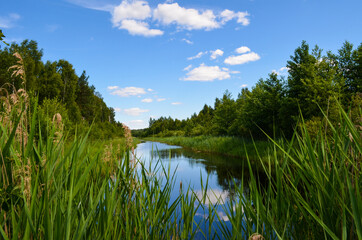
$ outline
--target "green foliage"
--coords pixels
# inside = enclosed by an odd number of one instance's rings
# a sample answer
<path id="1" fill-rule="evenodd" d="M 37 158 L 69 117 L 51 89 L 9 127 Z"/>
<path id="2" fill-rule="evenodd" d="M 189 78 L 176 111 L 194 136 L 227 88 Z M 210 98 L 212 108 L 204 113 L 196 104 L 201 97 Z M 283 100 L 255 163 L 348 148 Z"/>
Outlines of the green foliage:
<path id="1" fill-rule="evenodd" d="M 224 94 L 222 99 L 216 99 L 215 102 L 215 108 L 213 120 L 213 132 L 217 135 L 231 135 L 231 129 L 233 122 L 236 117 L 235 106 L 236 106 L 235 101 L 232 97 L 230 92 L 226 91 Z"/>
<path id="2" fill-rule="evenodd" d="M 54 118 L 57 113 L 61 114 L 62 120 L 62 124 L 65 126 L 69 126 L 71 123 L 68 116 L 68 111 L 65 105 L 55 98 L 53 99 L 46 99 L 48 98 L 44 99 L 42 104 L 38 109 L 38 119 L 40 126 L 41 131 L 46 135 L 54 124 L 55 119 Z"/>
<path id="3" fill-rule="evenodd" d="M 88 80 L 89 78 L 84 71 L 80 77 L 78 77 L 71 63 L 65 60 L 42 62 L 43 50 L 38 50 L 38 44 L 34 41 L 24 40 L 21 44 L 12 43 L 10 46 L 0 50 L 0 87 L 5 88 L 9 93 L 13 90 L 12 88 L 18 89 L 23 88 L 33 99 L 38 98 L 41 111 L 41 129 L 44 130 L 49 121 L 55 113 L 60 113 L 65 120 L 64 125 L 66 131 L 73 134 L 78 126 L 80 131 L 86 132 L 93 122 L 100 128 L 89 137 L 102 138 L 119 137 L 122 132 L 121 125 L 115 121 L 115 114 L 114 109 L 107 107 L 101 95 L 95 91 L 94 86 L 89 86 Z M 17 60 L 13 55 L 16 51 L 19 53 L 23 59 L 26 81 L 24 81 L 18 76 L 12 76 L 12 71 L 8 71 L 10 67 L 15 65 Z M 62 112 L 54 112 L 60 104 Z M 52 112 L 47 115 L 47 111 Z"/>
<path id="4" fill-rule="evenodd" d="M 158 119 L 150 119 L 149 128 L 141 130 L 133 131 L 134 135 L 140 137 L 155 136 L 160 137 L 173 136 L 176 130 L 178 135 L 183 132 L 185 136 L 234 136 L 248 138 L 252 135 L 256 139 L 265 139 L 265 133 L 271 136 L 291 138 L 295 129 L 301 121 L 300 112 L 302 113 L 308 128 L 313 136 L 317 134 L 320 121 L 323 116 L 320 109 L 328 113 L 329 119 L 334 123 L 340 120 L 338 112 L 337 101 L 341 102 L 346 110 L 356 101 L 362 90 L 362 43 L 357 49 L 353 49 L 353 45 L 346 41 L 336 55 L 329 51 L 325 56 L 322 50 L 317 46 L 310 50 L 309 45 L 303 40 L 301 46 L 297 48 L 287 63 L 288 75 L 286 79 L 274 73 L 269 74 L 268 78 L 259 80 L 251 90 L 243 88 L 236 99 L 233 99 L 230 93 L 226 91 L 222 98 L 215 98 L 214 107 L 205 105 L 199 113 L 195 113 L 189 118 L 182 120 L 162 117 Z"/>
<path id="5" fill-rule="evenodd" d="M 171 190 L 174 183 L 171 173 L 165 169 L 148 169 L 139 162 L 136 172 L 136 159 L 124 149 L 125 140 L 117 140 L 97 145 L 99 150 L 95 149 L 92 144 L 87 144 L 87 137 L 77 137 L 70 143 L 56 134 L 57 129 L 54 128 L 46 134 L 45 141 L 40 138 L 29 151 L 23 151 L 23 146 L 14 140 L 15 134 L 5 134 L 10 131 L 14 133 L 17 128 L 18 122 L 11 128 L 10 124 L 0 122 L 0 147 L 1 151 L 0 168 L 1 179 L 13 179 L 14 181 L 0 181 L 0 204 L 1 208 L 0 217 L 0 234 L 3 239 L 84 239 L 94 238 L 99 239 L 134 239 L 169 239 L 175 236 L 194 234 L 199 229 L 190 230 L 189 226 L 193 225 L 193 219 L 181 222 L 178 213 L 185 212 L 186 207 L 194 208 L 196 199 L 194 195 L 192 200 L 182 194 L 171 202 Z M 168 181 L 163 182 L 150 174 L 161 170 Z M 58 101 L 46 100 L 47 105 L 60 106 Z M 32 143 L 36 140 L 32 136 L 27 143 Z M 31 131 L 37 131 L 33 126 Z"/>
<path id="6" fill-rule="evenodd" d="M 5 37 L 5 36 L 0 28 L 0 41 L 6 45 L 9 45 L 3 40 Z"/>
<path id="7" fill-rule="evenodd" d="M 3 239 L 132 239 L 194 239 L 197 233 L 208 239 L 243 239 L 257 232 L 268 239 L 362 239 L 362 171 L 360 167 L 362 159 L 362 131 L 360 123 L 354 123 L 349 115 L 361 120 L 361 95 L 355 95 L 350 112 L 346 113 L 337 101 L 339 122 L 334 124 L 325 112 L 321 121 L 326 123 L 312 140 L 303 118 L 299 129 L 295 131 L 290 141 L 277 141 L 268 136 L 270 142 L 266 144 L 228 137 L 213 137 L 173 138 L 178 141 L 198 148 L 217 149 L 221 151 L 241 151 L 249 171 L 249 175 L 243 177 L 240 185 L 230 181 L 237 188 L 225 206 L 221 197 L 214 203 L 209 200 L 216 197 L 208 193 L 208 182 L 201 178 L 202 194 L 197 194 L 190 188 L 181 191 L 175 198 L 171 198 L 175 183 L 173 174 L 159 162 L 155 168 L 145 166 L 126 149 L 126 139 L 120 139 L 104 142 L 88 142 L 87 137 L 75 136 L 73 141 L 66 140 L 58 123 L 49 126 L 49 131 L 43 132 L 35 125 L 38 119 L 51 117 L 51 112 L 45 110 L 47 106 L 55 108 L 65 114 L 65 104 L 57 100 L 44 99 L 45 105 L 39 109 L 41 116 L 37 114 L 37 104 L 29 108 L 34 110 L 26 118 L 26 98 L 21 98 L 8 115 L 13 119 L 0 122 L 0 179 L 0 207 L 0 234 Z M 254 169 L 256 161 L 267 178 L 267 185 L 261 185 Z M 204 209 L 206 218 L 196 223 L 197 209 Z M 35 132 L 47 135 L 35 139 Z M 30 128 L 22 128 L 28 118 Z M 326 134 L 325 128 L 329 128 L 332 134 Z M 201 224 L 207 224 L 208 229 L 201 228 Z M 224 206 L 224 212 L 220 213 L 220 205 Z M 249 184 L 242 184 L 247 178 Z"/>

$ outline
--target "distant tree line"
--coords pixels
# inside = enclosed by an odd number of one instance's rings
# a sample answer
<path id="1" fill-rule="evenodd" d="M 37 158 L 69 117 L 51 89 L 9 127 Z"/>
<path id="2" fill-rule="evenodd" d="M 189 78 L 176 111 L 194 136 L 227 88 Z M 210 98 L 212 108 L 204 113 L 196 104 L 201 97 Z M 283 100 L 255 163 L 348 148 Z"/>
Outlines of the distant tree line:
<path id="1" fill-rule="evenodd" d="M 36 41 L 24 40 L 21 44 L 13 43 L 9 46 L 0 49 L 0 87 L 10 92 L 16 89 L 25 89 L 33 101 L 38 101 L 39 123 L 44 131 L 51 121 L 53 117 L 57 112 L 62 116 L 62 120 L 69 133 L 82 132 L 86 132 L 93 122 L 92 136 L 96 138 L 110 138 L 123 135 L 122 124 L 115 121 L 115 112 L 113 108 L 107 106 L 100 93 L 96 91 L 95 87 L 88 82 L 89 77 L 84 70 L 80 77 L 76 73 L 71 63 L 66 60 L 50 61 L 42 62 L 43 50 L 39 49 Z M 8 69 L 16 63 L 17 59 L 12 55 L 16 52 L 19 53 L 23 59 L 26 78 L 25 83 L 17 76 L 12 76 L 12 71 Z"/>
<path id="2" fill-rule="evenodd" d="M 271 73 L 266 79 L 260 79 L 252 89 L 243 88 L 235 100 L 227 90 L 221 98 L 216 98 L 213 106 L 204 105 L 203 109 L 185 120 L 181 120 L 163 117 L 149 120 L 149 128 L 140 130 L 134 130 L 133 134 L 140 137 L 151 136 L 190 136 L 205 135 L 250 137 L 250 133 L 254 137 L 266 137 L 262 130 L 271 136 L 290 136 L 302 113 L 304 120 L 311 131 L 317 131 L 322 122 L 323 110 L 331 120 L 338 118 L 338 102 L 353 114 L 356 121 L 362 121 L 359 107 L 362 103 L 362 43 L 355 50 L 352 44 L 346 41 L 336 54 L 329 51 L 323 55 L 323 51 L 316 45 L 312 50 L 304 40 L 290 58 L 286 65 L 288 72 L 288 77 L 279 76 L 275 73 Z"/>

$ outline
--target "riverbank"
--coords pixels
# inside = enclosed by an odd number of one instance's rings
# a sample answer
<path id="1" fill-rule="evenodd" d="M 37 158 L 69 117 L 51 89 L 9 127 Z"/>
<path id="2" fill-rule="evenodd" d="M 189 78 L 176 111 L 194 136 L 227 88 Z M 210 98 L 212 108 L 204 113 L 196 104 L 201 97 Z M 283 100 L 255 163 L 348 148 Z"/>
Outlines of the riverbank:
<path id="1" fill-rule="evenodd" d="M 198 233 L 207 239 L 245 239 L 257 232 L 267 239 L 362 239 L 362 194 L 361 145 L 362 141 L 361 122 L 353 123 L 340 107 L 341 122 L 335 126 L 329 125 L 330 135 L 323 128 L 314 139 L 310 137 L 305 124 L 301 125 L 294 137 L 288 142 L 277 141 L 273 147 L 267 142 L 250 142 L 240 139 L 211 137 L 148 139 L 155 141 L 167 141 L 172 144 L 199 149 L 204 146 L 205 151 L 233 154 L 237 153 L 249 156 L 245 161 L 249 168 L 249 177 L 241 176 L 241 185 L 234 181 L 226 182 L 225 186 L 235 185 L 235 189 L 228 197 L 234 201 L 229 201 L 223 212 L 218 211 L 220 206 L 225 204 L 223 198 L 217 198 L 208 185 L 208 179 L 200 178 L 202 189 L 198 193 L 191 188 L 184 188 L 173 201 L 172 190 L 176 187 L 175 175 L 182 172 L 173 172 L 161 162 L 148 166 L 137 161 L 131 154 L 133 140 L 129 138 L 99 142 L 89 142 L 86 137 L 77 136 L 70 143 L 55 123 L 43 138 L 35 139 L 35 132 L 41 131 L 36 125 L 36 112 L 31 117 L 30 131 L 19 124 L 24 112 L 14 111 L 7 121 L 0 121 L 0 177 L 6 181 L 0 181 L 0 203 L 1 207 L 0 222 L 0 234 L 3 239 L 92 239 L 195 239 Z M 255 149 L 256 159 L 266 159 L 274 163 L 274 167 L 265 167 L 266 185 L 261 185 L 258 177 L 254 174 L 251 163 L 253 154 L 250 149 Z M 204 213 L 201 221 L 195 221 L 199 209 L 205 210 L 209 210 Z"/>
<path id="2" fill-rule="evenodd" d="M 246 139 L 233 137 L 220 137 L 208 136 L 186 137 L 174 136 L 176 137 L 151 137 L 143 138 L 143 140 L 149 141 L 153 141 L 175 145 L 181 146 L 190 149 L 194 151 L 199 151 L 207 153 L 217 154 L 231 157 L 245 159 L 249 158 L 253 162 L 258 159 L 264 162 L 268 162 L 268 157 L 272 151 L 271 150 L 274 145 L 272 142 L 264 140 L 265 141 L 254 141 Z"/>

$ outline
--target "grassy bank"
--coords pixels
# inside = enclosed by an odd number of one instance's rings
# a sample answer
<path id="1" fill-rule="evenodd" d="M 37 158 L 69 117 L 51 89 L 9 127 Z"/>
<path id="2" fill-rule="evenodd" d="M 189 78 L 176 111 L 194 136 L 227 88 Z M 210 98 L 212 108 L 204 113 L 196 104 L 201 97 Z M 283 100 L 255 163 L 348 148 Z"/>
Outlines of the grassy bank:
<path id="1" fill-rule="evenodd" d="M 100 143 L 88 141 L 87 136 L 75 136 L 72 141 L 67 140 L 61 127 L 61 118 L 56 119 L 49 128 L 46 136 L 42 135 L 40 128 L 36 127 L 37 116 L 36 107 L 30 115 L 25 115 L 26 105 L 19 101 L 19 105 L 13 105 L 11 111 L 0 111 L 0 179 L 0 235 L 2 239 L 169 239 L 173 238 L 184 239 L 194 234 L 197 230 L 193 225 L 193 214 L 187 215 L 195 205 L 196 197 L 182 194 L 178 198 L 171 200 L 171 193 L 173 181 L 172 173 L 163 168 L 158 170 L 147 168 L 138 162 L 132 152 L 133 143 L 130 136 Z M 155 171 L 162 171 L 166 182 L 152 176 Z M 36 140 L 34 132 L 38 132 L 41 137 Z"/>
<path id="2" fill-rule="evenodd" d="M 231 137 L 198 136 L 196 137 L 184 137 L 176 136 L 174 137 L 152 137 L 144 138 L 144 140 L 161 142 L 164 143 L 181 146 L 195 151 L 199 151 L 218 154 L 231 157 L 246 159 L 248 154 L 250 160 L 253 161 L 259 159 L 259 155 L 263 161 L 267 161 L 267 155 L 269 155 L 274 144 L 270 141 L 254 141 L 241 138 Z"/>
<path id="3" fill-rule="evenodd" d="M 0 134 L 0 236 L 4 239 L 191 239 L 197 236 L 208 239 L 246 239 L 257 231 L 267 239 L 362 239 L 362 129 L 362 122 L 352 122 L 347 114 L 340 107 L 340 120 L 337 125 L 327 124 L 328 131 L 321 128 L 318 134 L 312 140 L 304 123 L 289 142 L 277 142 L 270 139 L 272 146 L 266 154 L 256 154 L 254 161 L 258 160 L 269 180 L 267 186 L 261 186 L 253 175 L 249 151 L 245 161 L 249 168 L 251 176 L 248 185 L 241 184 L 224 207 L 224 213 L 219 212 L 218 205 L 223 203 L 220 197 L 216 204 L 209 200 L 215 199 L 204 180 L 204 188 L 201 195 L 188 188 L 180 190 L 177 199 L 171 199 L 171 193 L 175 187 L 174 174 L 160 164 L 154 169 L 140 163 L 132 153 L 132 143 L 129 138 L 101 144 L 87 141 L 87 135 L 83 137 L 77 136 L 70 142 L 66 139 L 61 127 L 61 120 L 55 118 L 45 137 L 36 126 L 37 118 L 36 105 L 32 113 L 24 114 L 27 110 L 26 105 L 20 101 L 8 111 L 0 111 Z M 227 152 L 233 143 L 222 139 L 199 142 Z M 198 209 L 205 209 L 205 214 L 201 221 L 195 221 Z M 256 144 L 257 148 L 263 152 L 267 146 Z M 36 130 L 41 137 L 36 140 Z M 274 163 L 273 173 L 269 163 Z"/>

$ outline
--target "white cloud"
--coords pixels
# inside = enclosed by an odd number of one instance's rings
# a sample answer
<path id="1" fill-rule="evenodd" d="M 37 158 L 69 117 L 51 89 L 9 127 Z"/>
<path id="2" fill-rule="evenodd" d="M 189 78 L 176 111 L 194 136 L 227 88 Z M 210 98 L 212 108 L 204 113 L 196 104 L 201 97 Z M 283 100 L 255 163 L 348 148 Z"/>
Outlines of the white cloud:
<path id="1" fill-rule="evenodd" d="M 179 102 L 173 102 L 170 104 L 175 105 L 181 105 L 183 103 Z"/>
<path id="2" fill-rule="evenodd" d="M 12 14 L 8 14 L 8 16 L 2 17 L 0 15 L 0 28 L 5 28 L 5 29 L 14 27 L 15 26 L 15 22 L 20 19 L 20 15 L 15 13 L 10 13 Z"/>
<path id="3" fill-rule="evenodd" d="M 136 96 L 139 95 L 146 94 L 146 92 L 143 88 L 131 87 L 122 88 L 118 89 L 118 86 L 117 88 L 113 88 L 117 86 L 114 86 L 113 85 L 112 89 L 108 88 L 109 89 L 114 91 L 111 92 L 112 95 L 116 95 L 122 97 Z"/>
<path id="4" fill-rule="evenodd" d="M 188 81 L 213 81 L 217 79 L 220 80 L 228 79 L 231 77 L 230 74 L 231 72 L 227 69 L 222 69 L 221 70 L 219 66 L 207 66 L 204 64 L 202 64 L 198 67 L 193 69 L 187 73 L 187 77 L 182 78 L 181 80 Z"/>
<path id="5" fill-rule="evenodd" d="M 159 98 L 158 97 L 157 102 L 165 101 L 167 99 L 165 98 Z"/>
<path id="6" fill-rule="evenodd" d="M 131 129 L 139 129 L 146 128 L 148 126 L 148 122 L 147 124 L 144 120 L 132 120 L 126 123 L 126 125 Z"/>
<path id="7" fill-rule="evenodd" d="M 151 37 L 156 36 L 163 35 L 164 32 L 158 29 L 149 29 L 149 27 L 148 23 L 131 19 L 125 19 L 127 20 L 122 20 L 120 25 L 119 28 L 120 29 L 124 29 L 128 31 L 131 35 L 139 35 L 147 37 Z"/>
<path id="8" fill-rule="evenodd" d="M 284 76 L 288 74 L 288 72 L 289 68 L 287 67 L 283 67 L 278 70 L 272 70 L 272 72 L 278 75 L 283 75 L 281 76 L 285 75 Z"/>
<path id="9" fill-rule="evenodd" d="M 92 0 L 66 0 L 66 1 L 79 6 L 86 8 L 95 10 L 112 12 L 114 8 L 117 5 L 108 3 L 109 4 L 104 4 L 104 1 Z"/>
<path id="10" fill-rule="evenodd" d="M 211 30 L 220 28 L 227 22 L 235 18 L 238 23 L 244 26 L 248 25 L 250 22 L 248 18 L 249 14 L 246 12 L 236 12 L 229 10 L 225 10 L 221 12 L 214 12 L 213 10 L 207 9 L 200 10 L 200 9 L 181 7 L 178 3 L 168 0 L 162 4 L 158 4 L 156 8 L 151 8 L 147 0 L 107 0 L 107 3 L 101 0 L 65 0 L 71 3 L 87 8 L 97 10 L 110 12 L 111 16 L 111 21 L 114 27 L 128 30 L 131 35 L 139 35 L 149 37 L 163 35 L 163 31 L 159 29 L 153 29 L 152 24 L 158 24 L 153 21 L 157 21 L 164 25 L 169 25 L 174 24 L 178 30 L 182 29 L 191 30 Z M 193 42 L 185 38 L 183 41 L 189 44 L 193 44 Z"/>
<path id="11" fill-rule="evenodd" d="M 196 9 L 188 8 L 184 8 L 178 5 L 178 3 L 174 3 L 170 4 L 167 3 L 163 4 L 159 4 L 155 10 L 154 8 L 153 17 L 162 23 L 167 25 L 172 24 L 176 24 L 180 27 L 190 30 L 197 29 L 202 29 L 209 30 L 219 28 L 220 24 L 216 21 L 216 17 L 212 10 L 207 10 L 200 12 Z"/>
<path id="12" fill-rule="evenodd" d="M 153 89 L 149 88 L 148 87 L 147 91 L 151 92 L 155 91 Z"/>
<path id="13" fill-rule="evenodd" d="M 244 46 L 238 48 L 234 51 L 240 54 L 243 54 L 251 51 L 248 47 Z"/>
<path id="14" fill-rule="evenodd" d="M 151 17 L 151 9 L 146 1 L 132 1 L 134 2 L 123 1 L 121 4 L 115 7 L 112 12 L 112 20 L 113 26 L 117 27 L 120 29 L 124 29 L 128 31 L 132 35 L 139 35 L 149 37 L 163 35 L 163 31 L 156 29 L 150 29 L 148 23 L 144 21 L 140 21 Z"/>
<path id="15" fill-rule="evenodd" d="M 222 50 L 218 49 L 214 51 L 210 51 L 211 53 L 210 59 L 211 57 L 211 59 L 215 59 L 220 56 L 223 56 L 224 52 Z"/>
<path id="16" fill-rule="evenodd" d="M 227 9 L 222 12 L 221 12 L 220 16 L 222 20 L 221 21 L 222 24 L 224 24 L 229 21 L 233 19 L 237 19 L 237 23 L 239 23 L 244 26 L 246 26 L 250 24 L 250 20 L 246 17 L 250 16 L 248 12 L 235 12 Z"/>
<path id="17" fill-rule="evenodd" d="M 196 55 L 191 57 L 188 57 L 187 60 L 191 60 L 195 59 L 200 58 L 205 54 L 207 53 L 207 51 L 205 52 L 200 52 Z"/>
<path id="18" fill-rule="evenodd" d="M 149 110 L 147 109 L 141 109 L 137 107 L 135 108 L 124 109 L 123 112 L 127 115 L 134 116 L 138 116 L 142 114 L 142 113 L 149 112 Z"/>
<path id="19" fill-rule="evenodd" d="M 243 84 L 239 87 L 244 88 L 245 88 L 249 85 L 246 84 Z"/>
<path id="20" fill-rule="evenodd" d="M 137 20 L 143 20 L 147 18 L 151 17 L 151 9 L 146 1 L 132 1 L 134 2 L 123 1 L 122 3 L 114 8 L 112 14 L 112 22 L 115 26 L 119 27 L 123 24 L 119 24 L 124 20 L 128 19 Z"/>
<path id="21" fill-rule="evenodd" d="M 113 90 L 118 89 L 118 86 L 109 86 L 107 87 L 109 90 Z"/>
<path id="22" fill-rule="evenodd" d="M 188 44 L 192 45 L 193 43 L 193 42 L 187 39 L 184 38 L 180 41 L 183 41 L 187 43 Z"/>
<path id="23" fill-rule="evenodd" d="M 116 107 L 115 109 L 114 107 L 114 111 L 117 112 L 121 112 L 121 109 Z"/>
<path id="24" fill-rule="evenodd" d="M 148 103 L 154 102 L 152 101 L 154 100 L 150 98 L 146 98 L 141 101 L 141 102 Z"/>
<path id="25" fill-rule="evenodd" d="M 210 204 L 214 205 L 217 204 L 221 204 L 226 203 L 226 202 L 228 198 L 228 192 L 226 191 L 215 189 L 208 189 L 206 193 L 205 205 L 209 205 Z M 197 195 L 199 199 L 202 199 L 204 197 L 205 193 L 204 191 L 198 190 L 197 192 L 196 190 L 196 195 Z"/>
<path id="26" fill-rule="evenodd" d="M 186 71 L 189 71 L 192 67 L 191 63 L 190 65 L 189 65 L 182 70 Z"/>
<path id="27" fill-rule="evenodd" d="M 260 59 L 260 56 L 256 53 L 252 52 L 241 55 L 235 56 L 231 56 L 225 59 L 224 62 L 225 63 L 231 65 L 239 65 L 247 63 L 247 62 L 256 61 Z"/>

